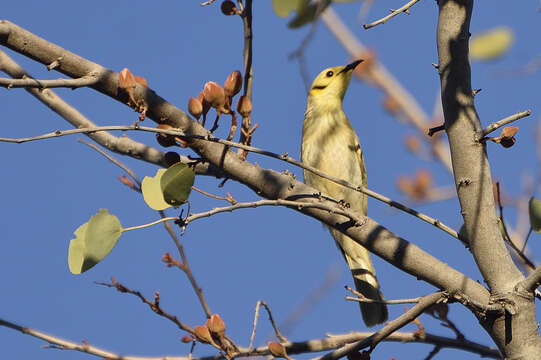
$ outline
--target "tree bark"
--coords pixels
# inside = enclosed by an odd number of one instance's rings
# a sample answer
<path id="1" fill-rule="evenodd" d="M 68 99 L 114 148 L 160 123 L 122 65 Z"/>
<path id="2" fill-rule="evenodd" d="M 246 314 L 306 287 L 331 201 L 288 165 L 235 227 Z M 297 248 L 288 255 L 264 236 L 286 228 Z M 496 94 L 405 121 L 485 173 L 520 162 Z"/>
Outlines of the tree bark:
<path id="1" fill-rule="evenodd" d="M 441 86 L 441 94 L 445 120 L 445 128 L 449 138 L 454 177 L 463 217 L 469 240 L 471 252 L 491 293 L 491 304 L 501 304 L 505 311 L 486 313 L 476 312 L 481 323 L 491 336 L 506 358 L 519 359 L 538 359 L 541 353 L 541 342 L 538 334 L 533 297 L 533 293 L 519 290 L 516 285 L 525 278 L 513 262 L 502 237 L 496 214 L 490 168 L 485 144 L 479 141 L 482 133 L 482 127 L 474 105 L 474 98 L 471 86 L 471 74 L 469 62 L 469 28 L 473 5 L 473 0 L 440 0 L 437 33 L 437 40 Z"/>

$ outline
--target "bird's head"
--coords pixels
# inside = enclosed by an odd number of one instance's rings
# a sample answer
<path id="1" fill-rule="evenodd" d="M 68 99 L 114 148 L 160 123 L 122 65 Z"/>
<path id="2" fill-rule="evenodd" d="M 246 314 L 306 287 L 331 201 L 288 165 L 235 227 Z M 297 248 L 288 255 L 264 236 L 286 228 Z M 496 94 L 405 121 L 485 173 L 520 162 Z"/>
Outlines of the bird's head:
<path id="1" fill-rule="evenodd" d="M 352 72 L 358 64 L 364 60 L 359 59 L 347 65 L 328 68 L 322 71 L 314 80 L 309 93 L 310 96 L 317 97 L 323 96 L 328 97 L 336 97 L 342 100 L 348 87 Z"/>

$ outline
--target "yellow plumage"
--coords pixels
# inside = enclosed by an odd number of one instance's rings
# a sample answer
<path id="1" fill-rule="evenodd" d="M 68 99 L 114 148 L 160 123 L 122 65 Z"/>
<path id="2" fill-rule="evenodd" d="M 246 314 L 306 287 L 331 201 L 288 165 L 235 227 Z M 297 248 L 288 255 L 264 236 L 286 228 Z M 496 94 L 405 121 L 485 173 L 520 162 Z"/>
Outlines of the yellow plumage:
<path id="1" fill-rule="evenodd" d="M 366 185 L 366 173 L 362 151 L 356 134 L 342 108 L 342 102 L 350 80 L 352 71 L 362 60 L 358 60 L 348 65 L 329 68 L 321 72 L 315 79 L 309 92 L 303 128 L 301 155 L 303 163 L 317 168 L 324 172 L 352 183 Z M 370 299 L 379 300 L 383 299 L 371 260 L 367 250 L 350 238 L 336 230 L 329 229 L 343 255 L 352 273 L 357 290 Z M 325 194 L 337 200 L 343 200 L 350 204 L 351 209 L 365 215 L 367 207 L 367 200 L 365 195 L 325 179 L 305 170 L 304 175 L 305 183 L 315 188 Z M 376 303 L 360 303 L 363 319 L 367 326 L 372 326 L 387 321 L 387 309 L 385 305 Z"/>

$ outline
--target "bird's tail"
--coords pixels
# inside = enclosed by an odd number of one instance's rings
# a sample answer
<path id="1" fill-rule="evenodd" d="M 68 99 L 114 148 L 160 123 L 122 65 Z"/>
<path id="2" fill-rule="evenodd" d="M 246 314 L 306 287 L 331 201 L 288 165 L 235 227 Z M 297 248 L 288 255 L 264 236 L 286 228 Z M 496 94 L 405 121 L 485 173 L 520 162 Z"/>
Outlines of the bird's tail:
<path id="1" fill-rule="evenodd" d="M 353 276 L 355 285 L 357 291 L 367 298 L 373 300 L 383 301 L 384 299 L 379 289 L 379 285 L 372 262 L 369 256 L 369 252 L 364 247 L 345 235 L 335 230 L 330 230 L 343 254 Z M 369 327 L 385 322 L 388 317 L 387 305 L 380 303 L 373 303 L 359 302 L 364 322 Z"/>

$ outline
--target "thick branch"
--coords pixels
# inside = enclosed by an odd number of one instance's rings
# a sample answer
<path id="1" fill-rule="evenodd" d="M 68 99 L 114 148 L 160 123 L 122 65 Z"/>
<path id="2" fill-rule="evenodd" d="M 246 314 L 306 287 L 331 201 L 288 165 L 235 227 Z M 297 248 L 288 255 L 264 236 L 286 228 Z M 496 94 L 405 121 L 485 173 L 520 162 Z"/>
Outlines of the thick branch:
<path id="1" fill-rule="evenodd" d="M 472 253 L 483 277 L 490 289 L 494 302 L 504 305 L 507 311 L 503 313 L 493 313 L 490 317 L 481 316 L 480 321 L 498 346 L 505 358 L 537 359 L 541 350 L 541 342 L 538 335 L 533 298 L 515 293 L 515 285 L 525 278 L 513 262 L 501 234 L 496 214 L 491 176 L 485 145 L 477 141 L 477 135 L 483 131 L 475 108 L 471 85 L 471 77 L 469 59 L 469 28 L 473 5 L 473 0 L 439 0 L 439 17 L 437 31 L 437 40 L 442 99 L 446 130 L 449 140 L 456 187 Z"/>
<path id="2" fill-rule="evenodd" d="M 110 150 L 119 154 L 126 155 L 152 163 L 161 166 L 166 166 L 163 152 L 155 148 L 131 139 L 126 136 L 117 137 L 107 132 L 100 132 L 96 133 L 88 134 L 90 138 L 102 146 Z M 97 126 L 82 114 L 76 109 L 67 103 L 52 90 L 47 89 L 41 90 L 30 88 L 24 89 L 53 111 L 62 117 L 76 128 L 92 128 Z M 28 73 L 10 58 L 7 54 L 0 50 L 0 70 L 15 78 L 29 77 Z M 210 164 L 198 163 L 195 170 L 198 175 L 210 175 L 217 176 L 220 172 Z M 181 161 L 185 163 L 192 163 L 186 156 L 181 156 Z"/>
<path id="3" fill-rule="evenodd" d="M 425 252 L 416 246 L 397 236 L 368 217 L 362 226 L 354 226 L 343 216 L 312 208 L 304 208 L 299 211 L 345 233 L 374 253 L 400 269 L 410 274 L 452 294 L 465 294 L 462 298 L 467 304 L 487 305 L 488 293 L 483 286 Z M 269 199 L 283 199 L 312 202 L 317 201 L 327 201 L 314 199 L 313 195 L 316 190 L 296 180 L 292 176 L 271 170 L 261 168 L 242 159 L 222 144 L 194 139 L 187 142 L 190 147 L 211 163 L 220 168 L 231 178 L 247 186 L 260 195 Z M 118 81 L 118 74 L 80 57 L 46 41 L 17 26 L 6 21 L 0 21 L 0 43 L 14 50 L 46 64 L 63 55 L 63 60 L 56 69 L 71 77 L 79 77 L 92 70 L 102 74 L 98 83 L 91 87 L 119 101 L 128 101 L 117 93 Z M 134 97 L 148 106 L 147 116 L 157 122 L 170 124 L 188 135 L 207 136 L 207 130 L 190 118 L 182 111 L 166 101 L 151 90 L 138 84 L 134 92 Z"/>

